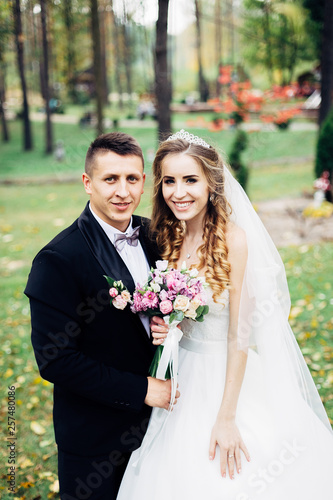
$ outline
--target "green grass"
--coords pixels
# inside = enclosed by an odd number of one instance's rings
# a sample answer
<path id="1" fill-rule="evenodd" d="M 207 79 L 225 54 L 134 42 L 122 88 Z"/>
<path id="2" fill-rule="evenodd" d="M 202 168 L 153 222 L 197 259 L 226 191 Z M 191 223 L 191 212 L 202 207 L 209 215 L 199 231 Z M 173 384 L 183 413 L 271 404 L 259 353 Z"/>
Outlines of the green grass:
<path id="1" fill-rule="evenodd" d="M 46 156 L 44 152 L 44 124 L 40 122 L 32 123 L 35 149 L 27 153 L 22 153 L 22 124 L 18 121 L 10 122 L 11 141 L 0 145 L 1 155 L 0 178 L 9 177 L 54 176 L 60 177 L 67 174 L 79 173 L 83 169 L 85 154 L 89 144 L 95 137 L 95 129 L 87 128 L 81 128 L 77 125 L 54 123 L 54 141 L 63 139 L 66 151 L 66 160 L 62 163 L 57 163 L 52 155 Z M 254 132 L 248 135 L 249 139 L 249 145 L 244 155 L 244 159 L 250 166 L 256 162 L 265 162 L 265 160 L 271 164 L 275 160 L 280 161 L 283 157 L 291 158 L 308 157 L 314 154 L 316 138 L 316 132 L 312 131 L 273 131 L 271 132 Z M 139 142 L 147 159 L 149 152 L 155 153 L 157 142 L 156 125 L 152 122 L 151 127 L 143 127 L 139 126 L 120 130 L 133 135 Z M 228 154 L 236 132 L 231 130 L 216 132 L 211 132 L 206 129 L 194 128 L 190 131 L 204 138 Z M 177 115 L 174 121 L 177 128 L 186 127 L 186 119 L 181 120 Z M 149 170 L 150 163 L 148 159 L 146 164 Z"/>
<path id="2" fill-rule="evenodd" d="M 299 196 L 304 191 L 311 191 L 313 180 L 313 167 L 310 161 L 299 162 L 299 158 L 309 157 L 313 153 L 316 136 L 315 132 L 258 132 L 249 134 L 249 147 L 244 157 L 251 169 L 248 191 L 250 198 L 254 202 L 273 198 L 291 196 Z M 44 135 L 43 124 L 35 122 L 33 126 L 36 148 L 30 152 L 22 153 L 20 122 L 11 122 L 12 139 L 10 143 L 1 145 L 0 181 L 6 179 L 20 181 L 25 180 L 32 183 L 39 179 L 53 179 L 57 181 L 63 181 L 67 179 L 76 179 L 79 184 L 84 165 L 85 154 L 88 146 L 95 136 L 94 130 L 89 128 L 81 129 L 77 125 L 55 124 L 55 140 L 61 139 L 65 142 L 66 154 L 66 160 L 61 163 L 56 162 L 52 155 L 46 156 L 43 147 Z M 143 149 L 146 159 L 146 171 L 148 175 L 148 185 L 151 184 L 150 172 L 151 166 L 151 155 L 156 151 L 156 130 L 152 128 L 138 128 L 125 129 L 130 134 L 137 138 Z M 234 131 L 224 131 L 216 133 L 210 133 L 204 129 L 193 129 L 193 133 L 203 136 L 214 145 L 229 152 L 234 136 Z M 48 186 L 40 186 L 39 190 L 48 191 Z M 293 163 L 293 156 L 298 160 Z M 280 159 L 287 158 L 285 162 Z M 21 203 L 19 198 L 16 202 Z M 73 191 L 70 187 L 69 193 Z"/>

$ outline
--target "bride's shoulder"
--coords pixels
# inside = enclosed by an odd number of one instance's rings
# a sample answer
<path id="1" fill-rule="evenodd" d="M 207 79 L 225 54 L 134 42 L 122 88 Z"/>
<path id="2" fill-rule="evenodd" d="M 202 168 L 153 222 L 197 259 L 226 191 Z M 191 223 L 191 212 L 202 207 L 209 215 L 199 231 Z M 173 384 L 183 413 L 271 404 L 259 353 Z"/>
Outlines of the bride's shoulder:
<path id="1" fill-rule="evenodd" d="M 242 255 L 247 256 L 247 243 L 246 234 L 243 229 L 232 222 L 228 220 L 226 231 L 226 242 L 227 244 L 229 257 L 233 255 L 238 255 L 238 256 Z"/>

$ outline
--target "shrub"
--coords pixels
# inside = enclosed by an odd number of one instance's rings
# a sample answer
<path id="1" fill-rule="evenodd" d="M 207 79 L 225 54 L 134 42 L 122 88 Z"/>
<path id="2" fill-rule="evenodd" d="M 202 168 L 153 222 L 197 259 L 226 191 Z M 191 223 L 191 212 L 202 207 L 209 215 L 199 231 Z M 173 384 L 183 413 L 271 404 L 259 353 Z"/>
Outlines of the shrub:
<path id="1" fill-rule="evenodd" d="M 246 149 L 248 143 L 248 139 L 246 133 L 242 130 L 237 130 L 235 139 L 233 143 L 229 157 L 230 164 L 232 168 L 236 174 L 236 178 L 246 192 L 246 190 L 249 174 L 249 169 L 243 164 L 241 160 L 241 156 L 242 152 Z"/>
<path id="2" fill-rule="evenodd" d="M 322 126 L 319 135 L 317 145 L 316 159 L 315 168 L 315 173 L 317 178 L 321 177 L 322 173 L 325 171 L 329 171 L 329 179 L 332 185 L 333 165 L 333 108 L 332 108 Z"/>

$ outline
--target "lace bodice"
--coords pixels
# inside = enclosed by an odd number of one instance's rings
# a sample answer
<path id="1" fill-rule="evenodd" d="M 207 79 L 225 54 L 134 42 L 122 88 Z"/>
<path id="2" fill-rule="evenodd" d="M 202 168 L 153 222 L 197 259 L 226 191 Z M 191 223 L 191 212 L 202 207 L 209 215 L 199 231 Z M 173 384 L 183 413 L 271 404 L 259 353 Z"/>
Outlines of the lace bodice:
<path id="1" fill-rule="evenodd" d="M 222 295 L 223 303 L 215 303 L 213 300 L 211 287 L 206 287 L 205 292 L 207 299 L 207 304 L 209 307 L 209 313 L 204 316 L 204 322 L 196 322 L 190 319 L 184 319 L 180 325 L 183 332 L 184 338 L 192 339 L 201 342 L 207 342 L 225 340 L 227 339 L 229 320 L 229 291 L 225 290 Z"/>

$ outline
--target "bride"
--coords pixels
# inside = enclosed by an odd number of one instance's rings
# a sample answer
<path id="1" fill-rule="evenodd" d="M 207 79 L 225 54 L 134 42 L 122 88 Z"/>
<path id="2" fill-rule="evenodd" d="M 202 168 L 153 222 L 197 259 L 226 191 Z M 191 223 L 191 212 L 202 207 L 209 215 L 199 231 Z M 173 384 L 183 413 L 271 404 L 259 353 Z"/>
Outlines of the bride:
<path id="1" fill-rule="evenodd" d="M 160 144 L 153 164 L 154 186 L 152 228 L 162 256 L 173 267 L 180 268 L 183 262 L 198 269 L 205 281 L 209 312 L 202 324 L 186 319 L 180 324 L 183 334 L 179 349 L 179 388 L 181 395 L 172 412 L 157 408 L 153 410 L 147 433 L 141 447 L 132 454 L 116 500 L 204 500 L 315 500 L 332 500 L 333 440 L 331 427 L 316 389 L 288 323 L 290 300 L 283 264 L 275 247 L 243 190 L 230 173 L 217 151 L 201 139 L 182 130 Z M 152 326 L 155 345 L 163 343 L 168 329 L 162 319 L 156 318 Z"/>

